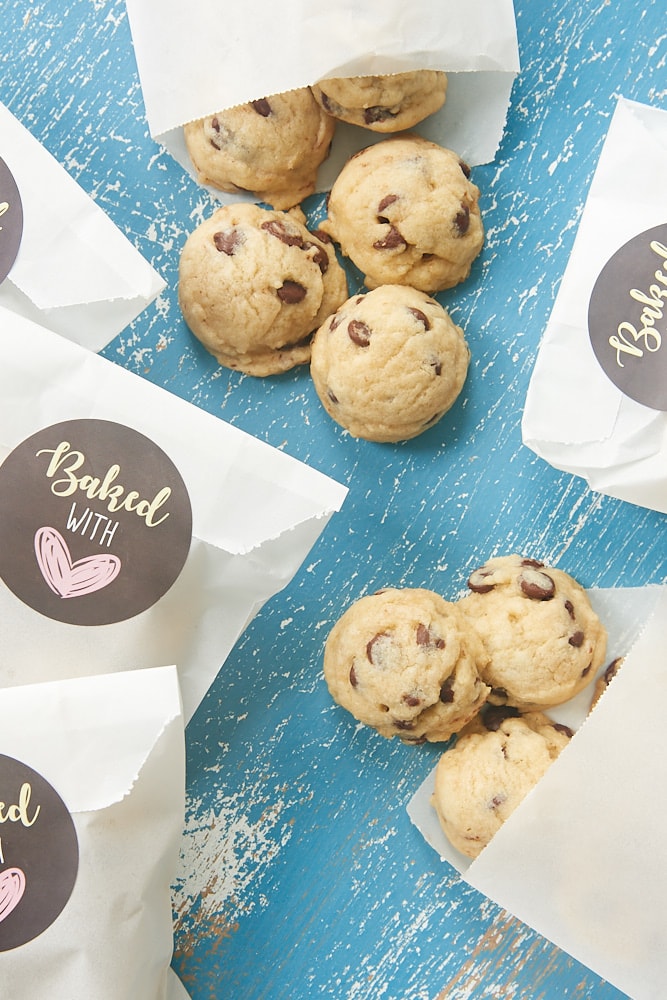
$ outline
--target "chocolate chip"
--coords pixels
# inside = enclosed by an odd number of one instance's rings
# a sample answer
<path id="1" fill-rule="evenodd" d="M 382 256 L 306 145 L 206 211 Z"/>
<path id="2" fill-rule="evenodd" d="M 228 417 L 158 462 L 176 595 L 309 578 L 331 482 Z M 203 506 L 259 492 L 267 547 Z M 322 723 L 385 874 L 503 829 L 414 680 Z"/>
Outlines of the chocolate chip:
<path id="1" fill-rule="evenodd" d="M 553 599 L 555 592 L 555 584 L 552 578 L 542 571 L 534 569 L 531 567 L 526 567 L 519 576 L 518 581 L 520 588 L 524 595 L 530 599 L 541 601 Z"/>
<path id="2" fill-rule="evenodd" d="M 442 365 L 439 360 L 435 360 L 430 362 L 430 366 L 434 369 L 434 374 L 437 376 L 441 376 L 442 372 Z"/>
<path id="3" fill-rule="evenodd" d="M 339 402 L 338 398 L 335 395 L 331 389 L 327 389 L 327 395 L 330 400 L 333 404 L 338 404 Z"/>
<path id="4" fill-rule="evenodd" d="M 454 695 L 453 686 L 454 680 L 451 676 L 445 680 L 440 689 L 439 700 L 445 704 L 451 704 L 454 700 Z"/>
<path id="5" fill-rule="evenodd" d="M 393 194 L 389 194 L 382 198 L 378 205 L 377 210 L 378 215 L 382 215 L 383 211 L 390 205 L 394 203 L 398 200 L 398 195 Z"/>
<path id="6" fill-rule="evenodd" d="M 505 802 L 507 798 L 506 794 L 502 793 L 497 793 L 499 794 L 495 795 L 489 804 L 489 808 L 493 809 L 497 808 Z"/>
<path id="7" fill-rule="evenodd" d="M 329 265 L 329 258 L 325 249 L 312 242 L 304 241 L 301 248 L 305 251 L 315 249 L 315 252 L 312 257 L 313 262 L 317 264 L 322 274 L 327 272 Z"/>
<path id="8" fill-rule="evenodd" d="M 330 99 L 327 94 L 320 90 L 320 99 L 323 107 L 329 114 L 332 110 L 332 103 Z"/>
<path id="9" fill-rule="evenodd" d="M 213 236 L 213 241 L 215 246 L 218 251 L 228 256 L 233 256 L 239 247 L 245 242 L 245 238 L 240 230 L 234 229 L 216 232 Z"/>
<path id="10" fill-rule="evenodd" d="M 572 738 L 574 734 L 572 729 L 564 724 L 558 723 L 554 723 L 553 727 L 555 730 L 564 734 L 569 738 Z"/>
<path id="11" fill-rule="evenodd" d="M 370 345 L 371 331 L 367 324 L 360 320 L 351 320 L 348 325 L 348 334 L 350 338 L 357 346 L 365 348 Z"/>
<path id="12" fill-rule="evenodd" d="M 581 675 L 582 678 L 588 675 L 592 667 L 592 663 L 590 663 L 582 670 Z"/>
<path id="13" fill-rule="evenodd" d="M 471 175 L 471 170 L 470 166 L 466 163 L 460 159 L 459 165 L 463 173 L 468 180 Z"/>
<path id="14" fill-rule="evenodd" d="M 431 329 L 431 324 L 428 318 L 425 313 L 421 310 L 417 308 L 412 307 L 408 307 L 408 311 L 422 324 L 427 331 Z"/>
<path id="15" fill-rule="evenodd" d="M 416 641 L 418 645 L 428 646 L 430 640 L 430 632 L 427 626 L 422 623 L 418 623 L 416 631 Z"/>
<path id="16" fill-rule="evenodd" d="M 311 230 L 312 235 L 313 235 L 321 242 L 327 244 L 332 244 L 332 240 L 328 233 L 318 228 L 319 229 Z"/>
<path id="17" fill-rule="evenodd" d="M 573 647 L 577 648 L 581 647 L 584 641 L 585 636 L 583 631 L 576 631 L 573 635 L 569 637 L 568 642 Z"/>
<path id="18" fill-rule="evenodd" d="M 374 664 L 373 655 L 373 647 L 377 642 L 387 638 L 387 632 L 382 632 L 374 635 L 372 639 L 367 643 L 366 648 L 366 652 L 367 658 L 370 663 Z"/>
<path id="19" fill-rule="evenodd" d="M 355 666 L 351 666 L 349 674 L 349 681 L 352 687 L 356 688 L 358 685 L 358 681 L 354 667 Z"/>
<path id="20" fill-rule="evenodd" d="M 297 282 L 290 280 L 286 280 L 283 284 L 277 291 L 277 295 L 281 301 L 287 304 L 297 304 L 303 300 L 307 293 L 306 288 Z"/>
<path id="21" fill-rule="evenodd" d="M 606 668 L 604 672 L 604 682 L 608 685 L 616 674 L 622 662 L 622 658 L 619 657 L 613 660 Z"/>
<path id="22" fill-rule="evenodd" d="M 415 694 L 407 693 L 402 696 L 403 702 L 410 707 L 418 707 L 421 703 L 421 698 Z"/>
<path id="23" fill-rule="evenodd" d="M 364 123 L 368 125 L 385 121 L 396 117 L 396 114 L 392 112 L 389 108 L 381 106 L 375 106 L 364 109 Z"/>
<path id="24" fill-rule="evenodd" d="M 564 602 L 564 606 L 570 617 L 573 621 L 575 618 L 574 607 L 571 601 L 567 600 Z"/>
<path id="25" fill-rule="evenodd" d="M 469 229 L 470 213 L 468 206 L 462 204 L 460 210 L 456 215 L 454 219 L 454 226 L 459 236 L 465 235 Z"/>
<path id="26" fill-rule="evenodd" d="M 373 243 L 373 247 L 378 250 L 393 249 L 401 247 L 407 247 L 407 242 L 400 233 L 394 226 L 391 226 L 389 232 L 386 237 Z"/>
<path id="27" fill-rule="evenodd" d="M 430 629 L 422 623 L 418 623 L 416 630 L 416 641 L 419 646 L 431 647 L 439 649 L 445 648 L 445 640 L 438 637 L 434 637 Z"/>
<path id="28" fill-rule="evenodd" d="M 219 120 L 215 115 L 211 120 L 211 128 L 218 134 L 214 137 L 209 137 L 209 141 L 212 146 L 219 151 L 222 149 L 222 141 L 223 137 L 221 134 L 221 128 Z"/>
<path id="29" fill-rule="evenodd" d="M 269 117 L 272 111 L 269 101 L 265 98 L 263 98 L 258 100 L 250 102 L 254 110 L 262 117 Z"/>
<path id="30" fill-rule="evenodd" d="M 526 566 L 541 569 L 544 565 L 544 563 L 538 560 L 529 558 L 525 558 L 521 560 L 520 566 Z"/>
<path id="31" fill-rule="evenodd" d="M 394 724 L 396 728 L 401 731 L 411 731 L 414 727 L 414 722 L 407 720 L 394 720 Z"/>
<path id="32" fill-rule="evenodd" d="M 486 705 L 480 716 L 481 720 L 488 731 L 494 732 L 498 730 L 504 721 L 508 718 L 514 718 L 520 715 L 518 709 L 510 706 L 502 706 Z"/>
<path id="33" fill-rule="evenodd" d="M 423 744 L 427 742 L 427 737 L 424 735 L 411 737 L 407 736 L 405 737 L 401 736 L 400 739 L 404 744 L 417 745 Z"/>
<path id="34" fill-rule="evenodd" d="M 297 233 L 290 233 L 282 222 L 278 220 L 272 219 L 261 224 L 260 228 L 278 239 L 283 243 L 289 246 L 296 246 L 300 248 L 304 247 L 304 241 L 301 235 Z"/>
<path id="35" fill-rule="evenodd" d="M 338 312 L 331 317 L 329 323 L 329 327 L 330 331 L 335 330 L 339 326 L 342 321 L 344 317 L 342 313 Z"/>
<path id="36" fill-rule="evenodd" d="M 485 583 L 484 581 L 493 575 L 493 570 L 482 567 L 475 570 L 470 576 L 467 582 L 469 589 L 475 593 L 484 594 L 489 592 L 494 589 L 495 583 Z"/>

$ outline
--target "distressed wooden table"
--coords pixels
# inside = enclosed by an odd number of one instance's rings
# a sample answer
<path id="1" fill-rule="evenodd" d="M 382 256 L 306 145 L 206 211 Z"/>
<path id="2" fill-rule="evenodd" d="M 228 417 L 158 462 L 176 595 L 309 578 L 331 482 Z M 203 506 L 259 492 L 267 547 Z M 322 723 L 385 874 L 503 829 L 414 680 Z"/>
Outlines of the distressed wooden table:
<path id="1" fill-rule="evenodd" d="M 561 277 L 617 95 L 667 108 L 667 35 L 663 3 L 648 1 L 515 0 L 522 69 L 515 85 L 504 139 L 494 164 L 476 168 L 488 241 L 468 283 L 440 297 L 466 331 L 474 361 L 460 401 L 435 429 L 404 445 L 382 446 L 349 439 L 324 415 L 305 369 L 262 381 L 222 370 L 189 335 L 175 299 L 178 258 L 185 236 L 214 207 L 211 201 L 149 137 L 124 0 L 4 0 L 0 36 L 0 98 L 101 206 L 169 283 L 166 292 L 105 350 L 106 357 L 336 478 L 351 488 L 342 512 L 334 517 L 292 584 L 263 608 L 239 642 L 187 730 L 188 796 L 181 865 L 174 891 L 176 945 L 174 965 L 195 1000 L 305 1000 L 324 995 L 356 1000 L 508 997 L 613 999 L 619 992 L 463 884 L 421 839 L 406 816 L 406 804 L 435 761 L 438 747 L 408 747 L 360 727 L 331 702 L 321 676 L 322 646 L 330 627 L 350 601 L 382 585 L 425 586 L 453 598 L 461 592 L 470 569 L 490 555 L 518 551 L 556 563 L 588 586 L 638 585 L 667 579 L 665 517 L 591 492 L 583 481 L 558 473 L 521 445 L 520 421 L 528 380 Z M 319 218 L 323 203 L 317 196 L 307 202 L 311 219 Z"/>

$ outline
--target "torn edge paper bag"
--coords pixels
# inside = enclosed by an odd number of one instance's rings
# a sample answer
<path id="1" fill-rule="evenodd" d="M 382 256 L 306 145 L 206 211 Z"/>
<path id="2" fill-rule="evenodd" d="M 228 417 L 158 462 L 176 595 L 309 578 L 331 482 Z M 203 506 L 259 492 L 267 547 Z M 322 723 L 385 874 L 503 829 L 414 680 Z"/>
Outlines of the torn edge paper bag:
<path id="1" fill-rule="evenodd" d="M 108 672 L 174 663 L 178 665 L 186 722 L 190 719 L 237 639 L 263 604 L 290 581 L 347 493 L 347 489 L 315 470 L 111 362 L 0 308 L 0 338 L 3 356 L 0 383 L 0 687 L 68 677 L 75 673 Z"/>
<path id="2" fill-rule="evenodd" d="M 431 0 L 413 0 L 408 14 L 400 0 L 376 0 L 362 5 L 346 0 L 314 5 L 308 0 L 286 0 L 278 11 L 264 0 L 226 6 L 222 14 L 214 0 L 194 0 L 185 6 L 177 0 L 127 0 L 128 11 L 150 132 L 191 175 L 195 176 L 182 136 L 182 127 L 189 122 L 244 103 L 314 84 L 327 78 L 387 74 L 419 69 L 443 70 L 449 75 L 445 107 L 413 130 L 455 151 L 472 166 L 493 160 L 502 136 L 513 82 L 520 69 L 513 0 L 469 0 L 434 6 Z M 321 167 L 317 190 L 328 190 L 345 160 L 357 150 L 384 137 L 372 131 L 338 122 L 330 156 Z M 238 199 L 209 187 L 209 191 L 221 201 Z"/>
<path id="3" fill-rule="evenodd" d="M 176 668 L 165 667 L 23 686 L 0 691 L 3 720 L 0 745 L 0 943 L 2 972 L 0 994 L 8 1000 L 93 1000 L 162 1000 L 187 995 L 170 968 L 173 946 L 171 888 L 177 864 L 184 817 L 185 781 L 184 730 Z M 48 660 L 48 649 L 35 653 Z"/>
<path id="4" fill-rule="evenodd" d="M 664 195 L 667 166 L 667 112 L 621 98 L 617 102 L 580 221 L 574 244 L 540 348 L 528 388 L 522 423 L 524 444 L 556 468 L 583 477 L 595 491 L 667 514 L 667 206 Z"/>
<path id="5" fill-rule="evenodd" d="M 667 759 L 664 752 L 664 705 L 667 694 L 664 654 L 667 585 L 590 591 L 591 601 L 609 627 L 609 655 L 623 657 L 621 667 L 589 715 L 591 688 L 567 705 L 546 711 L 549 716 L 577 730 L 567 746 L 473 862 L 454 850 L 441 830 L 429 801 L 433 788 L 433 772 L 414 795 L 407 808 L 411 819 L 430 845 L 475 888 L 635 1000 L 662 1000 L 667 972 L 667 955 L 664 944 L 667 868 L 666 812 L 663 791 L 667 778 Z"/>
<path id="6" fill-rule="evenodd" d="M 65 170 L 14 116 L 0 103 L 0 305 L 94 351 L 100 351 L 155 299 L 166 283 L 107 216 Z"/>

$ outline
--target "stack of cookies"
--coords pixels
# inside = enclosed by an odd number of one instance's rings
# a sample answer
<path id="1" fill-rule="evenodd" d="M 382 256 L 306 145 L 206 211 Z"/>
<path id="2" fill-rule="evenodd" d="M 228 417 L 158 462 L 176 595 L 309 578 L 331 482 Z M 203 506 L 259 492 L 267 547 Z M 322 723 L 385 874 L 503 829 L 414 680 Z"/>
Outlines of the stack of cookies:
<path id="1" fill-rule="evenodd" d="M 179 301 L 187 326 L 222 365 L 257 377 L 275 374 L 309 363 L 316 392 L 328 414 L 353 436 L 382 443 L 410 439 L 434 425 L 458 398 L 466 378 L 470 355 L 463 331 L 432 296 L 465 281 L 484 241 L 477 186 L 471 180 L 469 167 L 452 151 L 406 131 L 445 104 L 448 77 L 442 72 L 423 70 L 396 74 L 323 81 L 315 86 L 269 97 L 195 121 L 184 127 L 186 145 L 200 181 L 227 192 L 247 192 L 270 207 L 239 205 L 221 207 L 188 237 L 180 261 Z M 315 190 L 317 171 L 326 158 L 339 119 L 376 133 L 395 133 L 372 144 L 347 160 L 328 196 L 328 215 L 317 231 L 308 233 L 300 202 Z M 349 298 L 347 280 L 335 248 L 361 272 L 368 293 Z"/>
<path id="2" fill-rule="evenodd" d="M 490 559 L 468 578 L 469 594 L 453 602 L 425 589 L 387 589 L 359 599 L 337 620 L 324 647 L 324 676 L 333 699 L 357 719 L 387 737 L 396 737 L 409 744 L 446 741 L 455 736 L 455 744 L 444 751 L 436 770 L 433 804 L 443 830 L 455 847 L 470 857 L 476 856 L 566 745 L 573 733 L 547 716 L 546 711 L 571 699 L 593 681 L 605 661 L 607 634 L 584 589 L 566 572 L 517 554 Z"/>

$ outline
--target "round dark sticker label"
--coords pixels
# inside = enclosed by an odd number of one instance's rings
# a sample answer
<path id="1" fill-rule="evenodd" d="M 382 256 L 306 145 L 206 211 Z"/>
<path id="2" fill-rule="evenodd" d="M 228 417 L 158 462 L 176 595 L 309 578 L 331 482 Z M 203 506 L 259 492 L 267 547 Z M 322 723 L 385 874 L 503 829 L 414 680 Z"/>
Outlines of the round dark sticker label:
<path id="1" fill-rule="evenodd" d="M 39 431 L 16 447 L 0 466 L 0 577 L 14 594 L 27 605 L 49 618 L 75 625 L 103 625 L 130 619 L 155 604 L 173 584 L 184 566 L 191 542 L 192 514 L 187 488 L 173 463 L 154 442 L 124 425 L 96 419 L 66 421 Z"/>
<path id="2" fill-rule="evenodd" d="M 0 157 L 0 283 L 7 277 L 13 265 L 19 250 L 23 229 L 23 213 L 21 200 L 16 183 L 6 163 Z"/>
<path id="3" fill-rule="evenodd" d="M 71 815 L 55 789 L 38 773 L 23 763 L 5 755 L 0 755 L 0 952 L 14 949 L 37 937 L 55 921 L 69 900 L 77 877 L 79 858 L 78 840 Z"/>
<path id="4" fill-rule="evenodd" d="M 588 308 L 588 326 L 592 347 L 601 366 L 609 378 L 625 395 L 649 407 L 667 411 L 667 223 L 636 235 L 615 253 L 602 270 L 593 288 Z"/>

